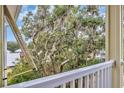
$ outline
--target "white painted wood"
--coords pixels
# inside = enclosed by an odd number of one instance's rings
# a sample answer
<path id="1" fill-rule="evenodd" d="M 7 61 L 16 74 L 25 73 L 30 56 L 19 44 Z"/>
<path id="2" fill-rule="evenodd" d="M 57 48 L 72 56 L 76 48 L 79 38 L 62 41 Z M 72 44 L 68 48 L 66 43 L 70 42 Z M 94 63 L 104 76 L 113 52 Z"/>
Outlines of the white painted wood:
<path id="1" fill-rule="evenodd" d="M 109 72 L 109 67 L 107 67 L 106 70 L 106 88 L 110 87 L 109 86 L 109 74 L 108 70 Z"/>
<path id="2" fill-rule="evenodd" d="M 88 74 L 85 78 L 85 88 L 89 88 L 89 76 Z"/>
<path id="3" fill-rule="evenodd" d="M 111 89 L 112 85 L 112 67 L 110 67 L 110 75 L 109 80 L 110 86 L 109 86 Z"/>
<path id="4" fill-rule="evenodd" d="M 107 49 L 106 53 L 108 57 L 107 56 L 107 60 L 112 59 L 116 60 L 116 66 L 113 66 L 112 71 L 112 87 L 115 88 L 120 88 L 121 86 L 120 81 L 121 83 L 121 77 L 120 73 L 121 69 L 121 65 L 120 65 L 121 63 L 122 55 L 121 53 L 123 52 L 121 48 L 122 46 L 123 41 L 122 38 L 123 34 L 122 33 L 122 14 L 121 10 L 122 12 L 122 7 L 117 5 L 112 5 L 111 7 L 111 5 L 107 7 L 107 13 L 106 20 L 109 20 L 105 22 L 107 23 L 106 25 L 106 29 L 107 27 L 106 32 L 107 32 L 106 35 L 107 35 L 106 38 L 108 39 L 106 43 L 106 47 Z"/>
<path id="5" fill-rule="evenodd" d="M 70 88 L 75 88 L 75 80 L 72 80 L 70 83 Z"/>
<path id="6" fill-rule="evenodd" d="M 100 88 L 103 88 L 103 68 L 100 72 Z"/>
<path id="7" fill-rule="evenodd" d="M 121 64 L 121 82 L 122 80 L 121 85 L 123 88 L 124 86 L 124 62 L 122 58 L 121 61 L 122 59 Z"/>
<path id="8" fill-rule="evenodd" d="M 111 79 L 112 75 L 112 72 L 110 67 L 108 70 L 108 75 L 109 73 L 108 77 L 109 75 L 108 82 L 109 80 L 108 84 L 108 87 L 111 88 L 112 86 L 112 77 Z"/>
<path id="9" fill-rule="evenodd" d="M 96 88 L 100 88 L 100 76 L 99 71 L 97 71 L 96 76 Z"/>
<path id="10" fill-rule="evenodd" d="M 83 78 L 82 77 L 78 79 L 78 88 L 83 88 Z"/>
<path id="11" fill-rule="evenodd" d="M 107 87 L 105 86 L 106 80 L 106 74 L 105 76 L 106 72 L 105 74 L 106 69 L 107 68 L 103 69 L 103 88 Z"/>
<path id="12" fill-rule="evenodd" d="M 4 25 L 4 59 L 3 68 L 4 66 L 3 74 L 4 78 L 7 78 L 7 27 L 8 26 Z M 7 86 L 7 79 L 5 79 L 4 82 L 4 86 Z M 4 23 L 5 25 L 5 21 L 4 19 Z"/>
<path id="13" fill-rule="evenodd" d="M 4 85 L 3 77 L 3 73 L 4 67 L 3 69 L 4 59 L 5 59 L 4 56 L 5 52 L 4 51 L 4 6 L 2 5 L 0 5 L 0 87 L 3 87 Z"/>
<path id="14" fill-rule="evenodd" d="M 87 86 L 87 77 L 85 75 L 84 80 L 84 88 L 88 87 Z"/>
<path id="15" fill-rule="evenodd" d="M 95 87 L 95 80 L 94 73 L 91 74 L 90 83 L 90 87 L 93 88 Z"/>
<path id="16" fill-rule="evenodd" d="M 110 88 L 110 68 L 108 68 L 108 88 Z"/>
<path id="17" fill-rule="evenodd" d="M 110 68 L 108 68 L 108 88 L 110 88 Z"/>
<path id="18" fill-rule="evenodd" d="M 61 88 L 66 88 L 66 83 L 65 83 L 61 85 Z"/>
<path id="19" fill-rule="evenodd" d="M 62 85 L 68 82 L 70 82 L 71 87 L 75 87 L 75 80 L 77 79 L 81 79 L 79 78 L 85 77 L 84 85 L 86 85 L 83 87 L 87 87 L 88 89 L 89 85 L 89 75 L 91 75 L 93 73 L 98 72 L 96 78 L 97 79 L 99 79 L 95 81 L 97 81 L 97 87 L 103 87 L 103 69 L 107 68 L 108 66 L 109 70 L 109 84 L 110 84 L 111 84 L 112 76 L 111 78 L 112 74 L 111 72 L 112 68 L 112 64 L 115 62 L 111 60 L 111 61 L 103 63 L 101 63 L 94 65 L 78 69 L 62 73 L 54 75 L 41 78 L 25 82 L 9 86 L 7 87 L 18 88 L 29 88 L 27 87 L 34 88 L 49 88 L 56 87 L 60 85 Z M 94 83 L 93 81 L 93 85 L 94 87 Z M 83 81 L 82 84 L 83 85 Z M 110 86 L 111 86 L 111 85 L 108 85 Z"/>
<path id="20" fill-rule="evenodd" d="M 105 68 L 105 88 L 107 88 L 107 68 Z"/>
<path id="21" fill-rule="evenodd" d="M 122 87 L 124 87 L 124 61 L 122 61 L 122 65 L 121 63 L 122 67 L 122 71 L 121 72 L 122 76 L 121 74 L 122 78 Z"/>
<path id="22" fill-rule="evenodd" d="M 108 68 L 106 68 L 105 71 L 105 88 L 109 87 L 107 86 L 108 82 L 107 75 L 108 77 Z"/>

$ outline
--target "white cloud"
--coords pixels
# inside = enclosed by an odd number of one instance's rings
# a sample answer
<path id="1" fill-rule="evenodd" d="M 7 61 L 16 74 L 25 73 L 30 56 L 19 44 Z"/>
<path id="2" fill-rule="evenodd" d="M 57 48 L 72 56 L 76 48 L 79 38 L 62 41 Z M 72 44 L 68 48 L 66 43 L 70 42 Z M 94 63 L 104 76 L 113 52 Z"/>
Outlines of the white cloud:
<path id="1" fill-rule="evenodd" d="M 23 5 L 21 9 L 21 12 L 26 11 L 28 10 L 29 6 L 27 5 Z"/>
<path id="2" fill-rule="evenodd" d="M 35 14 L 36 14 L 38 8 L 37 5 L 33 11 L 32 9 L 32 13 Z"/>
<path id="3" fill-rule="evenodd" d="M 21 26 L 18 27 L 20 31 L 22 28 Z"/>
<path id="4" fill-rule="evenodd" d="M 100 15 L 101 16 L 105 17 L 105 13 L 103 12 L 101 12 Z"/>
<path id="5" fill-rule="evenodd" d="M 28 8 L 29 6 L 28 5 L 24 5 L 23 7 L 22 5 L 21 11 L 18 18 L 20 20 L 22 20 L 24 16 L 28 13 Z"/>
<path id="6" fill-rule="evenodd" d="M 49 11 L 50 12 L 52 13 L 55 7 L 53 6 L 55 5 L 51 5 Z"/>
<path id="7" fill-rule="evenodd" d="M 29 12 L 27 11 L 23 11 L 25 12 L 21 12 L 19 15 L 18 19 L 21 20 L 22 20 L 24 16 Z"/>
<path id="8" fill-rule="evenodd" d="M 35 14 L 37 10 L 37 6 L 36 5 L 35 9 L 30 9 L 30 5 L 24 5 L 23 7 L 22 5 L 21 11 L 18 18 L 20 20 L 22 20 L 25 15 L 30 11 L 34 14 Z"/>

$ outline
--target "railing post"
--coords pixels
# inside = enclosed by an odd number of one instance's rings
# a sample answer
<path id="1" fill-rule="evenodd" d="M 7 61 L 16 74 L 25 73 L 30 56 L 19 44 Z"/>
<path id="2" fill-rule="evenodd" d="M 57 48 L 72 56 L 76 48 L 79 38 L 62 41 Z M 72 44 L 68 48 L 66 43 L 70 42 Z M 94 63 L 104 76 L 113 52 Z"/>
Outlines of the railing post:
<path id="1" fill-rule="evenodd" d="M 100 88 L 100 76 L 99 72 L 101 71 L 97 71 L 96 76 L 96 88 Z"/>
<path id="2" fill-rule="evenodd" d="M 65 83 L 61 85 L 61 88 L 66 88 L 66 83 Z"/>
<path id="3" fill-rule="evenodd" d="M 103 68 L 100 72 L 100 88 L 103 88 Z"/>
<path id="4" fill-rule="evenodd" d="M 88 75 L 86 76 L 85 77 L 85 88 L 89 88 L 89 75 Z"/>
<path id="5" fill-rule="evenodd" d="M 83 88 L 83 77 L 82 77 L 78 79 L 78 88 Z"/>
<path id="6" fill-rule="evenodd" d="M 3 85 L 3 69 L 4 55 L 4 12 L 3 5 L 0 5 L 0 87 L 3 87 L 4 83 Z"/>
<path id="7" fill-rule="evenodd" d="M 105 77 L 104 75 L 105 81 L 105 86 L 104 84 L 105 88 L 108 88 L 108 81 L 109 83 L 108 78 L 108 68 L 105 68 Z"/>
<path id="8" fill-rule="evenodd" d="M 75 80 L 72 80 L 70 83 L 70 88 L 75 88 Z"/>
<path id="9" fill-rule="evenodd" d="M 121 49 L 122 43 L 121 37 L 122 39 L 121 21 L 122 23 L 121 18 L 121 6 L 117 5 L 110 5 L 112 6 L 108 6 L 107 11 L 106 30 L 106 60 L 108 60 L 112 59 L 116 61 L 116 66 L 113 66 L 112 71 L 112 87 L 120 88 L 121 86 L 121 54 L 122 56 L 121 51 L 122 53 Z"/>

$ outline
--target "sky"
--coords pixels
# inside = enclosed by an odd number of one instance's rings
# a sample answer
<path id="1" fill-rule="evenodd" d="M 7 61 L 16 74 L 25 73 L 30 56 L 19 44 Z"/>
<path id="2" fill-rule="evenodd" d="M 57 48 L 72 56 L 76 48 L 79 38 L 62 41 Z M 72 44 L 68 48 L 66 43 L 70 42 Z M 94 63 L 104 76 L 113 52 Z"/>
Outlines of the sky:
<path id="1" fill-rule="evenodd" d="M 18 28 L 21 29 L 22 25 L 23 25 L 23 21 L 22 20 L 25 15 L 30 11 L 34 14 L 36 13 L 37 9 L 38 8 L 34 5 L 23 5 L 20 12 L 16 23 L 17 23 Z M 16 41 L 16 40 L 14 36 L 10 27 L 7 27 L 7 41 Z M 99 12 L 100 16 L 105 16 L 105 14 L 106 8 L 103 6 L 99 8 Z"/>
<path id="2" fill-rule="evenodd" d="M 22 7 L 18 17 L 17 22 L 16 22 L 19 29 L 21 29 L 22 25 L 23 25 L 23 21 L 22 20 L 25 15 L 30 11 L 34 14 L 35 14 L 37 9 L 35 5 L 26 5 L 22 6 Z M 16 41 L 16 40 L 10 27 L 8 25 L 7 30 L 7 41 Z"/>

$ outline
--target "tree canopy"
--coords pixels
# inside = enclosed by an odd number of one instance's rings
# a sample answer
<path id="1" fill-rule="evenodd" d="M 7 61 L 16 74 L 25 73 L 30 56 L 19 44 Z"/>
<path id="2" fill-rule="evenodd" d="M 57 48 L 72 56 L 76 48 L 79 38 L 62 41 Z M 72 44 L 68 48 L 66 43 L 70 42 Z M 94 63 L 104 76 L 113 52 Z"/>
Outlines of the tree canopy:
<path id="1" fill-rule="evenodd" d="M 105 34 L 104 24 L 105 26 L 104 17 L 99 15 L 99 10 L 100 6 L 80 6 L 68 5 L 64 5 L 48 6 L 41 5 L 37 6 L 37 13 L 33 15 L 30 11 L 23 19 L 24 24 L 21 30 L 24 36 L 25 36 L 25 40 L 30 40 L 30 42 L 28 46 L 31 51 L 32 55 L 37 66 L 39 71 L 38 73 L 42 76 L 46 76 L 78 68 L 98 63 L 99 61 L 95 56 L 100 50 L 105 48 Z"/>
<path id="2" fill-rule="evenodd" d="M 14 53 L 15 51 L 19 49 L 19 46 L 17 42 L 12 41 L 8 41 L 7 44 L 7 48 L 10 52 Z"/>

